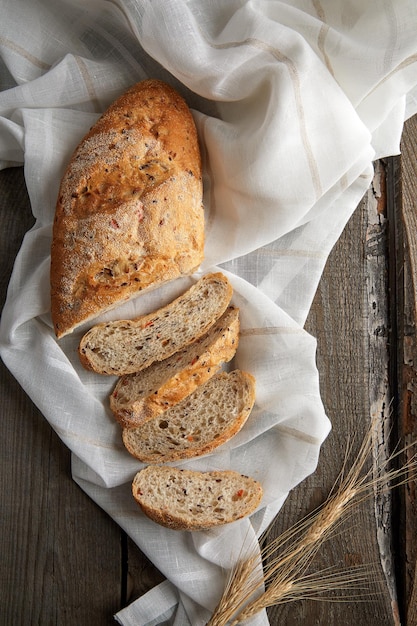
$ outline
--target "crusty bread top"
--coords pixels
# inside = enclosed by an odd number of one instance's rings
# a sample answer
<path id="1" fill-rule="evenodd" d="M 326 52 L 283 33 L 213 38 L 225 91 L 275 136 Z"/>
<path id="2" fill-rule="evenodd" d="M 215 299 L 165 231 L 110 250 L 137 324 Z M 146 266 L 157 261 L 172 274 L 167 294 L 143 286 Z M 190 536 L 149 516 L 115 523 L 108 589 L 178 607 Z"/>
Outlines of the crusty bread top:
<path id="1" fill-rule="evenodd" d="M 201 472 L 162 466 L 149 466 L 136 474 L 132 484 L 132 492 L 135 499 L 145 514 L 154 521 L 170 529 L 194 531 L 203 530 L 235 521 L 252 513 L 260 504 L 263 494 L 262 487 L 258 481 L 231 470 L 221 471 Z"/>
<path id="2" fill-rule="evenodd" d="M 81 362 L 86 369 L 90 369 L 100 374 L 123 375 L 140 371 L 155 361 L 162 361 L 195 340 L 206 332 L 225 311 L 231 299 L 233 290 L 227 278 L 221 273 L 211 273 L 205 275 L 183 294 L 170 303 L 156 311 L 132 320 L 120 320 L 96 325 L 82 337 L 79 347 L 79 354 Z"/>
<path id="3" fill-rule="evenodd" d="M 119 379 L 110 397 L 110 407 L 115 417 L 123 428 L 138 426 L 142 423 L 159 415 L 189 395 L 199 386 L 220 370 L 222 364 L 231 360 L 237 350 L 239 338 L 239 310 L 231 305 L 207 333 L 185 348 L 163 361 L 155 363 L 140 372 L 124 376 Z"/>
<path id="4" fill-rule="evenodd" d="M 75 151 L 62 180 L 56 207 L 51 254 L 51 311 L 55 332 L 58 338 L 72 331 L 75 327 L 143 291 L 196 270 L 203 259 L 204 245 L 204 214 L 202 206 L 202 184 L 201 161 L 195 124 L 188 106 L 176 91 L 162 81 L 146 80 L 135 85 L 113 103 L 86 135 Z"/>
<path id="5" fill-rule="evenodd" d="M 234 436 L 244 425 L 253 407 L 255 399 L 255 380 L 251 374 L 237 370 L 230 372 L 220 372 L 211 378 L 183 400 L 166 411 L 160 416 L 149 420 L 137 427 L 123 430 L 122 435 L 124 445 L 131 454 L 143 462 L 153 464 L 170 462 L 203 455 L 211 452 Z"/>

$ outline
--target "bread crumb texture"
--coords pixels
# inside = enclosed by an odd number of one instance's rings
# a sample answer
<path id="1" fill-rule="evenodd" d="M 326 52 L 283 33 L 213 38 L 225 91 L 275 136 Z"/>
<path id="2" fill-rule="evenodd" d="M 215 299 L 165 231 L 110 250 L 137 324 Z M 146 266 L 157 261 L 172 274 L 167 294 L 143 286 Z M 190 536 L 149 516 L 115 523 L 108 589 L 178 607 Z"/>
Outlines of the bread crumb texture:
<path id="1" fill-rule="evenodd" d="M 221 273 L 211 273 L 205 275 L 183 294 L 173 301 L 156 311 L 132 320 L 119 320 L 112 322 L 99 324 L 90 329 L 82 338 L 79 345 L 79 357 L 84 367 L 104 375 L 124 375 L 140 371 L 157 361 L 161 361 L 171 356 L 203 335 L 225 311 L 230 302 L 233 290 L 227 278 Z"/>
<path id="2" fill-rule="evenodd" d="M 236 352 L 239 340 L 239 309 L 231 305 L 208 332 L 185 348 L 165 360 L 153 364 L 142 371 L 120 377 L 110 397 L 110 407 L 115 417 L 122 427 L 135 427 L 161 414 L 188 396 L 198 387 L 218 372 L 223 364 L 231 360 Z"/>
<path id="3" fill-rule="evenodd" d="M 151 464 L 165 463 L 203 455 L 211 452 L 234 436 L 244 425 L 253 407 L 255 399 L 255 380 L 249 373 L 238 370 L 230 372 L 220 372 L 201 385 L 190 395 L 158 417 L 152 419 L 137 427 L 124 429 L 122 435 L 124 445 L 131 454 L 143 462 Z"/>
<path id="4" fill-rule="evenodd" d="M 159 524 L 175 530 L 202 530 L 232 522 L 247 516 L 257 508 L 261 501 L 263 493 L 260 483 L 252 478 L 240 474 L 232 470 L 204 472 L 193 471 L 164 466 L 149 466 L 136 474 L 132 484 L 132 494 L 146 515 Z"/>
<path id="5" fill-rule="evenodd" d="M 82 323 L 147 289 L 195 271 L 203 260 L 204 248 L 204 215 L 202 201 L 201 161 L 195 124 L 188 106 L 175 90 L 161 81 L 146 80 L 134 86 L 123 95 L 106 111 L 83 139 L 75 151 L 61 182 L 56 208 L 51 253 L 51 312 L 56 335 L 60 338 Z"/>

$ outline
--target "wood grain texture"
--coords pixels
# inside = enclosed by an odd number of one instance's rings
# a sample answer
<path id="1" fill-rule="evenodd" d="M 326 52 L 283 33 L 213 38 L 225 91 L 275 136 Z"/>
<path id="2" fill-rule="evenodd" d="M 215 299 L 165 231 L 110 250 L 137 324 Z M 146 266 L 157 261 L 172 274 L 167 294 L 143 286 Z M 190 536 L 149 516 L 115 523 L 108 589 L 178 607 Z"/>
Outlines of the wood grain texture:
<path id="1" fill-rule="evenodd" d="M 3 435 L 0 448 L 1 468 L 1 492 L 2 510 L 0 544 L 1 555 L 0 578 L 2 585 L 0 604 L 1 623 L 25 625 L 113 624 L 112 614 L 120 606 L 120 581 L 121 577 L 120 536 L 118 528 L 82 493 L 71 479 L 69 453 L 28 398 L 21 395 L 17 382 L 1 367 L 1 389 L 8 389 L 8 401 L 2 404 Z"/>
<path id="2" fill-rule="evenodd" d="M 375 423 L 373 467 L 374 475 L 384 474 L 384 467 L 392 452 L 393 443 L 391 434 L 396 417 L 392 411 L 394 388 L 390 368 L 392 337 L 390 310 L 390 283 L 391 277 L 389 252 L 390 248 L 387 188 L 389 184 L 387 166 L 383 161 L 374 163 L 375 171 L 373 182 L 364 200 L 367 208 L 365 246 L 366 305 L 367 315 L 364 319 L 364 324 L 367 329 L 367 362 L 370 418 Z M 394 622 L 399 626 L 400 622 L 400 614 L 396 584 L 394 555 L 392 547 L 393 521 L 393 492 L 375 491 L 375 521 L 378 545 L 382 569 L 385 575 L 386 588 L 391 600 Z"/>
<path id="3" fill-rule="evenodd" d="M 127 573 L 125 606 L 140 597 L 152 588 L 166 579 L 157 569 L 150 560 L 145 557 L 136 544 L 130 538 L 126 538 L 126 569 Z"/>
<path id="4" fill-rule="evenodd" d="M 399 435 L 404 446 L 417 441 L 417 331 L 416 327 L 417 305 L 417 115 L 406 123 L 401 146 L 402 151 L 398 193 L 399 199 L 397 206 L 397 238 L 399 251 L 396 255 L 397 299 L 399 305 L 397 321 L 398 329 L 398 351 L 397 355 L 398 371 L 398 395 Z M 401 501 L 401 547 L 404 557 L 400 570 L 402 575 L 401 584 L 406 626 L 417 625 L 417 498 L 416 485 L 415 481 L 409 483 L 404 489 Z M 411 451 L 404 456 L 409 458 Z"/>
<path id="5" fill-rule="evenodd" d="M 367 271 L 371 232 L 378 249 L 383 253 L 382 232 L 375 228 L 378 207 L 374 189 L 370 189 L 350 220 L 330 256 L 316 294 L 306 326 L 307 330 L 318 339 L 317 362 L 321 378 L 321 391 L 324 404 L 332 424 L 332 431 L 322 448 L 316 472 L 293 491 L 274 524 L 274 535 L 285 529 L 324 501 L 341 469 L 349 439 L 353 439 L 353 457 L 369 427 L 377 393 L 369 388 L 375 389 L 377 382 L 380 389 L 384 389 L 384 383 L 378 379 L 386 374 L 378 371 L 370 347 L 374 338 L 370 335 L 369 320 L 374 306 L 369 301 L 369 291 L 373 292 L 373 301 L 383 316 L 385 308 L 385 280 L 371 288 Z M 367 624 L 371 626 L 390 626 L 397 623 L 396 606 L 392 606 L 392 598 L 381 563 L 373 498 L 358 507 L 353 517 L 347 519 L 333 540 L 323 546 L 316 558 L 314 568 L 344 568 L 356 565 L 370 564 L 374 579 L 366 596 L 360 600 L 352 593 L 350 602 L 301 601 L 282 607 L 273 607 L 269 612 L 271 623 L 283 626 L 308 626 L 316 624 L 346 626 L 354 624 Z M 390 588 L 394 583 L 389 579 Z"/>

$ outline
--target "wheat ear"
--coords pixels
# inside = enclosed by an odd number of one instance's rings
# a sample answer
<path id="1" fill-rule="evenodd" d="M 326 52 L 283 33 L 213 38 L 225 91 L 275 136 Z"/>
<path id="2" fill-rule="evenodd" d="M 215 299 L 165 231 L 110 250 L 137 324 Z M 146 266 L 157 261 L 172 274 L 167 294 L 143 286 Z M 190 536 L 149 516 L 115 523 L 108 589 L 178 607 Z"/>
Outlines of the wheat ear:
<path id="1" fill-rule="evenodd" d="M 322 571 L 315 574 L 306 574 L 307 569 L 320 547 L 336 530 L 349 513 L 361 502 L 372 495 L 376 489 L 389 489 L 414 479 L 417 475 L 417 454 L 412 455 L 402 467 L 394 468 L 394 463 L 411 445 L 397 451 L 379 464 L 379 474 L 374 477 L 372 467 L 367 469 L 367 462 L 372 451 L 374 425 L 373 423 L 348 471 L 346 458 L 340 474 L 324 504 L 278 537 L 266 543 L 259 553 L 259 546 L 252 546 L 232 570 L 221 599 L 207 626 L 234 626 L 248 619 L 265 608 L 303 598 L 313 598 L 323 593 L 350 588 L 364 588 L 371 574 L 365 567 L 339 572 Z M 260 558 L 266 563 L 260 575 Z"/>

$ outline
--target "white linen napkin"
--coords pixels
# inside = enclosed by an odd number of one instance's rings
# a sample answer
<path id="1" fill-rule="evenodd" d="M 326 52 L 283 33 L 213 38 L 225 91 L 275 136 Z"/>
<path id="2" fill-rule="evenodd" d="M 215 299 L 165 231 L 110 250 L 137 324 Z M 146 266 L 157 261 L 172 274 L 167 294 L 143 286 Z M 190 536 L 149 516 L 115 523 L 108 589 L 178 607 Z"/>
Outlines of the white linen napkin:
<path id="1" fill-rule="evenodd" d="M 417 112 L 417 6 L 413 0 L 293 0 L 285 2 L 274 0 L 72 0 L 0 0 L 0 166 L 25 165 L 25 178 L 36 223 L 26 235 L 14 266 L 1 322 L 0 345 L 2 359 L 73 454 L 73 477 L 89 496 L 111 515 L 165 575 L 168 580 L 117 614 L 119 624 L 142 626 L 161 623 L 205 625 L 220 595 L 228 566 L 238 557 L 243 541 L 255 541 L 279 510 L 288 492 L 316 468 L 320 447 L 331 428 L 320 398 L 314 339 L 302 329 L 328 255 L 373 177 L 372 160 L 397 153 L 404 120 Z M 130 85 L 146 77 L 158 77 L 172 84 L 187 99 L 195 118 L 203 154 L 206 224 L 206 255 L 200 272 L 122 306 L 99 319 L 134 316 L 161 306 L 211 268 L 226 272 L 235 288 L 234 302 L 241 308 L 242 336 L 235 365 L 256 375 L 258 401 L 244 430 L 213 454 L 177 465 L 202 469 L 233 468 L 261 479 L 266 494 L 259 510 L 248 519 L 204 533 L 173 532 L 156 525 L 142 515 L 130 494 L 130 481 L 141 465 L 124 450 L 107 402 L 114 380 L 82 370 L 75 351 L 83 329 L 57 342 L 51 326 L 49 296 L 49 257 L 52 223 L 60 178 L 75 146 L 104 109 Z M 264 612 L 250 622 L 253 626 L 269 623 Z"/>

